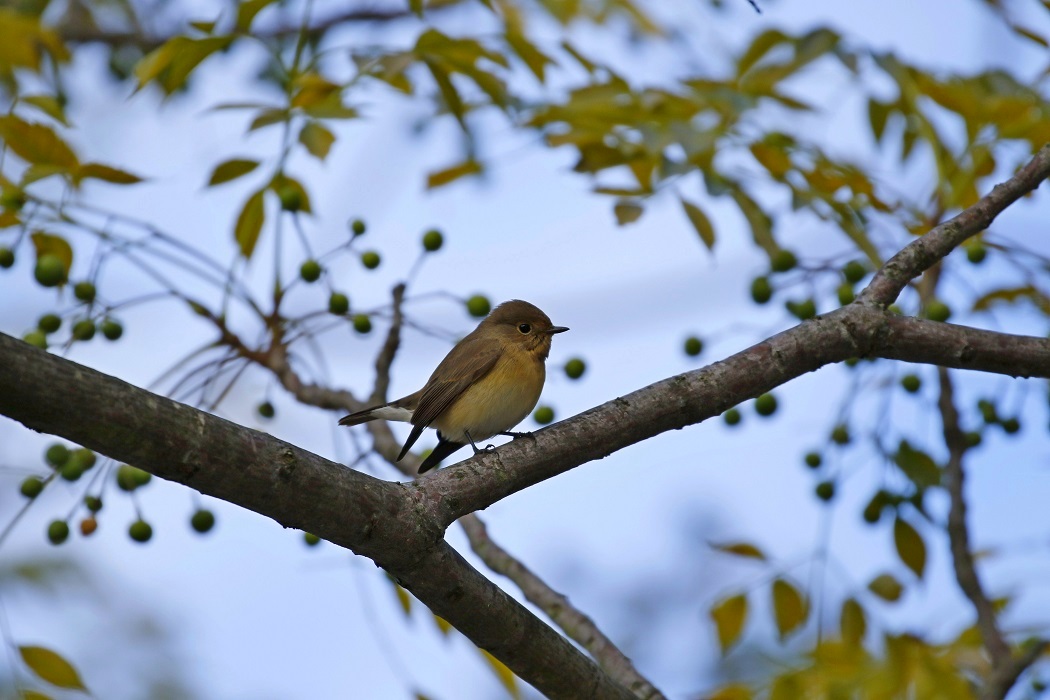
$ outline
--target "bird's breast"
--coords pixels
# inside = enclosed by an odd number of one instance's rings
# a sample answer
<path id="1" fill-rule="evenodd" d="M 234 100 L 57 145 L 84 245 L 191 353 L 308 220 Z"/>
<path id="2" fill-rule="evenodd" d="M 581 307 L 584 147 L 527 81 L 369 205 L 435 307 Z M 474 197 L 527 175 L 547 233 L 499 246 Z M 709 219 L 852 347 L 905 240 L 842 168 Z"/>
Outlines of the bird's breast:
<path id="1" fill-rule="evenodd" d="M 445 439 L 457 442 L 467 442 L 465 431 L 469 431 L 475 442 L 487 439 L 500 432 L 506 431 L 518 424 L 532 411 L 539 399 L 545 379 L 545 368 L 542 360 L 525 351 L 503 354 L 491 371 L 465 391 L 431 426 L 439 429 Z"/>

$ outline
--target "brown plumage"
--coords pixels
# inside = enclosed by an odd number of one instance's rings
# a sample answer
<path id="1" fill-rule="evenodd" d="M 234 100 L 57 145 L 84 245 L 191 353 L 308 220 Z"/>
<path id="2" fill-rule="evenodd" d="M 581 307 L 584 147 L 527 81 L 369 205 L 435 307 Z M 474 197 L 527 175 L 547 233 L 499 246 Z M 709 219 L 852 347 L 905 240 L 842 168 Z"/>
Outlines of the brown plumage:
<path id="1" fill-rule="evenodd" d="M 342 425 L 355 425 L 379 418 L 410 422 L 414 427 L 397 459 L 401 460 L 427 427 L 438 429 L 439 443 L 419 468 L 420 474 L 436 466 L 442 459 L 465 445 L 477 442 L 507 431 L 521 421 L 537 404 L 545 378 L 545 361 L 550 351 L 552 336 L 569 329 L 552 325 L 546 314 L 528 302 L 513 300 L 499 305 L 468 335 L 456 344 L 435 370 L 423 389 L 400 399 L 345 416 L 338 422 Z"/>

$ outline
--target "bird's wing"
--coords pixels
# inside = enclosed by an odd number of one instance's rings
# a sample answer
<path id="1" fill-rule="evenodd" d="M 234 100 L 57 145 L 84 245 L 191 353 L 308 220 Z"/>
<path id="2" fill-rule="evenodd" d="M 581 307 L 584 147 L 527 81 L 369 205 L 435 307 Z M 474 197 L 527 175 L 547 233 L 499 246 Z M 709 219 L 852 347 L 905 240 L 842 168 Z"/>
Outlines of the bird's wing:
<path id="1" fill-rule="evenodd" d="M 460 396 L 472 385 L 489 373 L 496 364 L 502 353 L 500 344 L 492 339 L 472 338 L 468 336 L 453 349 L 438 366 L 420 394 L 418 405 L 412 415 L 412 424 L 421 427 L 427 427 L 435 420 Z"/>

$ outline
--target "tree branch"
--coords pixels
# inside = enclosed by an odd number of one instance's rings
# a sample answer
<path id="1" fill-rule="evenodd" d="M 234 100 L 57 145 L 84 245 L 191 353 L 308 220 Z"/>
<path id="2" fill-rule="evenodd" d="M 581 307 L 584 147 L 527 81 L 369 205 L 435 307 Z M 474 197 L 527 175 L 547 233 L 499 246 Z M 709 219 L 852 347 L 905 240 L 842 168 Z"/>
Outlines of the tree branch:
<path id="1" fill-rule="evenodd" d="M 516 584 L 528 600 L 542 610 L 572 639 L 584 647 L 599 664 L 612 678 L 632 691 L 639 698 L 647 700 L 664 700 L 665 696 L 635 669 L 631 661 L 603 634 L 589 617 L 573 607 L 568 598 L 554 590 L 519 561 L 503 549 L 489 537 L 486 526 L 474 513 L 463 517 L 458 521 L 466 533 L 472 549 L 490 569 L 504 575 Z"/>
<path id="2" fill-rule="evenodd" d="M 950 220 L 940 224 L 899 251 L 875 274 L 872 280 L 857 298 L 860 303 L 885 306 L 894 302 L 908 282 L 935 264 L 968 238 L 986 229 L 999 214 L 1023 196 L 1039 187 L 1050 175 L 1050 144 L 1041 148 L 1033 158 L 1010 179 L 998 185 L 985 197 Z"/>
<path id="3" fill-rule="evenodd" d="M 0 412 L 38 431 L 60 435 L 115 459 L 132 463 L 152 473 L 273 518 L 285 526 L 307 530 L 375 561 L 437 614 L 551 698 L 635 698 L 631 692 L 615 682 L 566 640 L 474 569 L 441 539 L 441 529 L 432 521 L 404 485 L 381 481 L 324 459 L 272 437 L 153 394 L 0 333 Z"/>

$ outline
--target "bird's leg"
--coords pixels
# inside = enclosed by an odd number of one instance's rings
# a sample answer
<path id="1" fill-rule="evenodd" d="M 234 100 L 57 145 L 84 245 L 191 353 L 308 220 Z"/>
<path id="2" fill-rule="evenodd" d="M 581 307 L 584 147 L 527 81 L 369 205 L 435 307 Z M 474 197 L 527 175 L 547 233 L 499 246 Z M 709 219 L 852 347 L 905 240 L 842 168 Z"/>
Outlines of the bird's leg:
<path id="1" fill-rule="evenodd" d="M 464 433 L 468 440 L 470 445 L 474 451 L 475 455 L 482 453 L 492 452 L 496 449 L 494 445 L 489 444 L 485 448 L 481 449 L 477 447 L 473 439 L 468 431 L 464 430 Z"/>
<path id="2" fill-rule="evenodd" d="M 530 438 L 535 439 L 534 434 L 529 431 L 522 432 L 506 431 L 502 431 L 497 434 L 511 437 L 515 439 L 526 437 Z"/>

